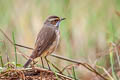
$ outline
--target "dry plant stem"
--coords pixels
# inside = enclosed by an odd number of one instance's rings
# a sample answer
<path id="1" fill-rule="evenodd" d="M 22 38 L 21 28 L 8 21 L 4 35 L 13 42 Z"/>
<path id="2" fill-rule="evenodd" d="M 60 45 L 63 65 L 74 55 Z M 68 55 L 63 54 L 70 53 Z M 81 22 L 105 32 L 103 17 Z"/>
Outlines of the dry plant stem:
<path id="1" fill-rule="evenodd" d="M 77 61 L 67 58 L 61 56 L 55 55 L 57 54 L 53 54 L 51 55 L 57 58 L 71 62 L 78 64 L 83 66 L 92 72 L 93 72 L 98 75 L 105 80 L 109 80 L 103 76 L 93 68 L 88 64 L 86 63 L 84 63 Z"/>
<path id="2" fill-rule="evenodd" d="M 30 50 L 34 50 L 34 49 L 29 47 L 18 44 L 14 44 L 17 46 L 25 48 Z"/>
<path id="3" fill-rule="evenodd" d="M 109 80 L 103 76 L 93 68 L 88 64 L 86 63 L 84 63 L 77 61 L 67 58 L 61 56 L 55 55 L 57 54 L 52 54 L 51 56 L 64 60 L 78 64 L 82 65 L 83 66 L 92 72 L 93 72 L 98 75 L 105 80 Z M 33 48 L 28 47 L 21 45 L 17 44 L 13 44 L 13 43 L 4 32 L 0 29 L 0 33 L 1 31 L 5 37 L 9 40 L 11 44 L 22 47 L 33 50 Z M 25 56 L 23 54 L 22 53 L 23 57 Z M 18 49 L 17 48 L 17 50 L 18 50 Z M 25 57 L 25 58 L 26 58 L 27 57 Z"/>
<path id="4" fill-rule="evenodd" d="M 55 65 L 48 60 L 47 59 L 48 63 L 50 63 L 57 71 L 58 69 L 59 73 L 63 74 L 62 73 L 61 70 L 56 67 Z M 41 57 L 42 67 L 44 68 L 43 60 L 41 56 L 40 59 Z"/>
<path id="5" fill-rule="evenodd" d="M 66 70 L 67 74 L 71 77 L 71 75 L 69 71 L 70 70 Z"/>
<path id="6" fill-rule="evenodd" d="M 13 45 L 15 45 L 12 41 L 2 30 L 1 28 L 0 31 L 5 37 L 5 39 L 6 37 L 8 41 Z M 21 53 L 22 56 L 26 59 L 30 58 L 29 57 L 25 55 L 17 48 L 16 48 L 19 53 Z"/>
<path id="7" fill-rule="evenodd" d="M 71 64 L 66 66 L 62 69 L 61 73 L 62 72 L 66 71 L 65 70 L 70 68 L 74 66 L 74 64 Z"/>
<path id="8" fill-rule="evenodd" d="M 84 63 L 77 61 L 67 58 L 63 57 L 64 56 L 59 56 L 55 54 L 51 54 L 51 56 L 64 60 L 78 64 L 83 66 L 92 72 L 93 72 L 98 75 L 105 80 L 109 80 L 103 76 L 93 68 L 88 64 L 86 63 Z M 32 49 L 28 47 L 25 46 L 24 48 L 30 49 L 33 50 L 33 47 Z M 15 45 L 18 46 L 18 45 L 19 44 Z M 22 46 L 23 45 L 19 46 L 22 47 Z"/>
<path id="9" fill-rule="evenodd" d="M 116 56 L 118 61 L 119 67 L 120 65 L 120 60 L 118 50 L 117 45 L 114 43 L 112 43 L 112 44 L 115 49 Z"/>
<path id="10" fill-rule="evenodd" d="M 110 80 L 114 80 L 107 70 L 103 67 L 99 66 L 95 66 L 101 69 L 103 69 L 104 72 L 109 76 Z"/>
<path id="11" fill-rule="evenodd" d="M 57 71 L 58 69 L 59 73 L 63 74 L 61 70 L 58 68 L 52 63 L 48 60 L 47 59 L 48 63 L 50 63 Z"/>

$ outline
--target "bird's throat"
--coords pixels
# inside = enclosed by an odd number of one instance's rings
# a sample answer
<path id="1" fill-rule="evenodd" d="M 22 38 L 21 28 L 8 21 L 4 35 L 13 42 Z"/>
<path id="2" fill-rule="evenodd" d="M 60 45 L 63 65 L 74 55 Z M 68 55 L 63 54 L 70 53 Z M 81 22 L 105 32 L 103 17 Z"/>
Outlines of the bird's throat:
<path id="1" fill-rule="evenodd" d="M 58 28 L 59 28 L 60 21 L 58 21 L 55 26 Z"/>

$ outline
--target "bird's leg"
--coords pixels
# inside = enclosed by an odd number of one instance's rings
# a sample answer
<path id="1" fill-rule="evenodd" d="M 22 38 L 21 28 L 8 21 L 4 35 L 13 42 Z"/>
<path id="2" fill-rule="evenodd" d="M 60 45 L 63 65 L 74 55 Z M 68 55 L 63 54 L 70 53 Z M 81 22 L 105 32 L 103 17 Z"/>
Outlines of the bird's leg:
<path id="1" fill-rule="evenodd" d="M 41 56 L 42 67 L 44 68 L 43 58 Z"/>
<path id="2" fill-rule="evenodd" d="M 30 67 L 34 68 L 34 65 L 39 61 L 34 61 L 32 58 L 32 62 L 34 62 L 30 64 L 31 66 Z"/>
<path id="3" fill-rule="evenodd" d="M 62 73 L 62 71 L 52 63 L 49 61 L 49 62 L 55 69 L 59 71 L 59 73 L 63 74 Z"/>
<path id="4" fill-rule="evenodd" d="M 48 60 L 47 61 L 47 57 L 45 57 L 45 59 L 47 63 L 49 70 L 51 70 L 49 64 L 50 63 L 55 69 L 59 71 L 59 73 L 63 74 L 61 73 L 63 72 L 52 63 Z"/>
<path id="5" fill-rule="evenodd" d="M 49 65 L 49 61 L 47 60 L 47 56 L 45 56 L 45 59 L 47 63 L 49 71 L 50 70 L 51 70 Z"/>

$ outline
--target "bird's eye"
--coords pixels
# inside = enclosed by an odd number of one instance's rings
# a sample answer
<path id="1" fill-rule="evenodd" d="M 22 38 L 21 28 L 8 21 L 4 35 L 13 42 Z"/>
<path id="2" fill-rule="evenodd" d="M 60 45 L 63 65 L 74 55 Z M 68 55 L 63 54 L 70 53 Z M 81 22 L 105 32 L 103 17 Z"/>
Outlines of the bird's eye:
<path id="1" fill-rule="evenodd" d="M 53 20 L 57 23 L 59 21 L 57 20 Z"/>
<path id="2" fill-rule="evenodd" d="M 55 20 L 51 21 L 51 23 L 55 25 L 58 21 L 59 20 Z"/>

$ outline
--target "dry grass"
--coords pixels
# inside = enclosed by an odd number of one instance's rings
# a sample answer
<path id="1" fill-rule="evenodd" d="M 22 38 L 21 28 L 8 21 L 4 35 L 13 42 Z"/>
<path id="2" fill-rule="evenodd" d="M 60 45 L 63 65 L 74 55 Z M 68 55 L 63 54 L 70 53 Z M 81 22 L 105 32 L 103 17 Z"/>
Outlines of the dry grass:
<path id="1" fill-rule="evenodd" d="M 25 80 L 59 80 L 57 79 L 62 80 L 72 80 L 72 78 L 70 78 L 64 75 L 57 73 L 55 73 L 51 71 L 45 69 L 39 68 L 35 67 L 37 68 L 33 68 L 19 69 L 12 69 L 6 70 L 0 73 L 0 80 L 22 80 L 20 79 Z"/>

